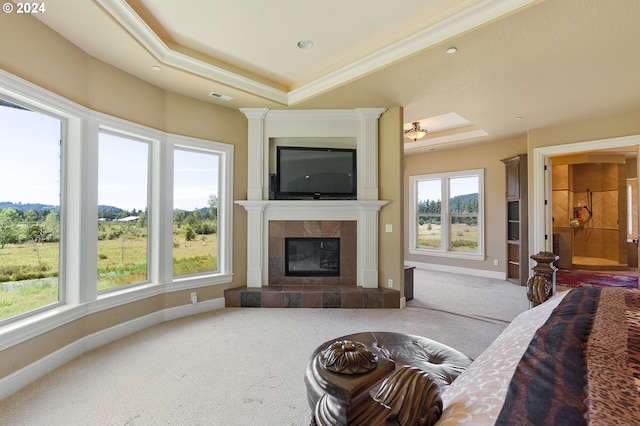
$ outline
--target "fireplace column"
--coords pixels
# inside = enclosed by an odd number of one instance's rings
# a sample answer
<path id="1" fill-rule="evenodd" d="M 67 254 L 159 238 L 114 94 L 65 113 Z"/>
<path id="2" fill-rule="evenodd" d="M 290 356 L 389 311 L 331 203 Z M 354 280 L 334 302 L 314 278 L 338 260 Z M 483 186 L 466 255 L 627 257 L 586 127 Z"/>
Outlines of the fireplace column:
<path id="1" fill-rule="evenodd" d="M 247 212 L 247 241 L 248 245 L 247 254 L 247 287 L 251 287 L 258 288 L 262 287 L 262 279 L 264 266 L 263 263 L 263 248 L 266 243 L 263 238 L 265 234 L 264 223 L 263 218 L 264 214 L 264 210 L 267 204 L 260 201 L 252 202 L 246 201 L 242 204 Z"/>
<path id="2" fill-rule="evenodd" d="M 366 288 L 378 288 L 378 212 L 382 205 L 375 204 L 359 204 L 360 212 L 357 232 L 358 238 L 357 249 L 358 268 L 357 285 Z"/>

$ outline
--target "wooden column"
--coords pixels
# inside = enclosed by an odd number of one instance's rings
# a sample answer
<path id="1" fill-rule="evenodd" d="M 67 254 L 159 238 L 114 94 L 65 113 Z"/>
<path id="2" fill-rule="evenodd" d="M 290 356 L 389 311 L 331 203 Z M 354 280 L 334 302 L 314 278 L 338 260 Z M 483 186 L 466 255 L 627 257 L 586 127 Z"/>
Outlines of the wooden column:
<path id="1" fill-rule="evenodd" d="M 534 275 L 527 280 L 527 297 L 530 302 L 530 309 L 546 301 L 555 293 L 556 277 L 556 272 L 557 268 L 552 264 L 560 258 L 553 253 L 544 251 L 529 257 L 537 263 L 532 269 Z"/>

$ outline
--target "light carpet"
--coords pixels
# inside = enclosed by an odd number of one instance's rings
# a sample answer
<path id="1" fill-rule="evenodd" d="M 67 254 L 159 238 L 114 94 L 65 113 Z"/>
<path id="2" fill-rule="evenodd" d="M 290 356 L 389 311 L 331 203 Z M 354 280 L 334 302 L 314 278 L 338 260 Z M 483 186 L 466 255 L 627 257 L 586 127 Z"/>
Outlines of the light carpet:
<path id="1" fill-rule="evenodd" d="M 160 425 L 269 426 L 308 425 L 311 415 L 303 379 L 306 364 L 312 351 L 322 343 L 347 334 L 364 331 L 389 331 L 422 335 L 449 345 L 475 358 L 487 347 L 516 315 L 528 308 L 525 288 L 504 281 L 416 269 L 415 274 L 414 300 L 404 309 L 278 309 L 230 308 L 164 323 L 123 338 L 83 355 L 0 402 L 0 424 L 14 426 L 120 425 L 125 426 Z"/>

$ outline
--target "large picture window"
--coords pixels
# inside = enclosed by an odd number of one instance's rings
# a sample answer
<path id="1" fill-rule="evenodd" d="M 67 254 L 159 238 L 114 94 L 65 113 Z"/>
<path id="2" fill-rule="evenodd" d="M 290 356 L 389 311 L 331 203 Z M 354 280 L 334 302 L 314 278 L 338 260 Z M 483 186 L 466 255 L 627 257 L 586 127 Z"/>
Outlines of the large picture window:
<path id="1" fill-rule="evenodd" d="M 218 206 L 220 158 L 216 152 L 177 148 L 174 151 L 174 214 L 173 275 L 178 276 L 214 272 L 218 270 L 217 256 L 218 252 Z"/>
<path id="2" fill-rule="evenodd" d="M 37 87 L 0 70 L 0 234 L 0 323 L 16 322 L 27 316 L 26 322 L 43 320 L 49 328 L 80 318 L 88 311 L 106 309 L 162 293 L 227 283 L 232 281 L 233 145 L 168 133 L 90 110 Z M 18 334 L 28 339 L 30 326 L 14 328 Z M 62 306 L 63 315 L 49 308 Z"/>
<path id="3" fill-rule="evenodd" d="M 55 117 L 25 108 L 0 98 L 0 218 L 0 319 L 16 316 L 59 302 L 60 209 L 61 133 L 62 121 Z"/>
<path id="4" fill-rule="evenodd" d="M 483 170 L 478 170 L 414 176 L 410 177 L 410 196 L 411 216 L 410 253 L 415 254 L 423 254 L 475 259 L 484 259 L 483 200 Z"/>
<path id="5" fill-rule="evenodd" d="M 147 281 L 147 264 L 148 260 L 147 239 L 147 217 L 149 145 L 145 142 L 111 133 L 101 132 L 99 136 L 98 221 L 98 291 Z"/>

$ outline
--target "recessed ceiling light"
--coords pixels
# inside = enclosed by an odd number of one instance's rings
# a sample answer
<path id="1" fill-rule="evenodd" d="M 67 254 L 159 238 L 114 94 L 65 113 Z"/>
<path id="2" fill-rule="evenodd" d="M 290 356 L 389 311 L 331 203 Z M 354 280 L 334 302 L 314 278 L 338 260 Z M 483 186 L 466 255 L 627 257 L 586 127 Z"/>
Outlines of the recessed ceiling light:
<path id="1" fill-rule="evenodd" d="M 298 42 L 297 43 L 297 47 L 301 49 L 309 49 L 313 47 L 314 43 L 310 40 L 302 40 Z"/>
<path id="2" fill-rule="evenodd" d="M 151 67 L 154 71 L 160 71 L 161 69 L 161 67 L 156 65 L 155 65 Z"/>
<path id="3" fill-rule="evenodd" d="M 519 120 L 521 120 L 525 117 L 521 116 L 518 116 L 514 119 Z"/>
<path id="4" fill-rule="evenodd" d="M 455 53 L 457 52 L 457 48 L 455 47 L 451 47 L 446 50 L 446 53 L 451 54 Z"/>

